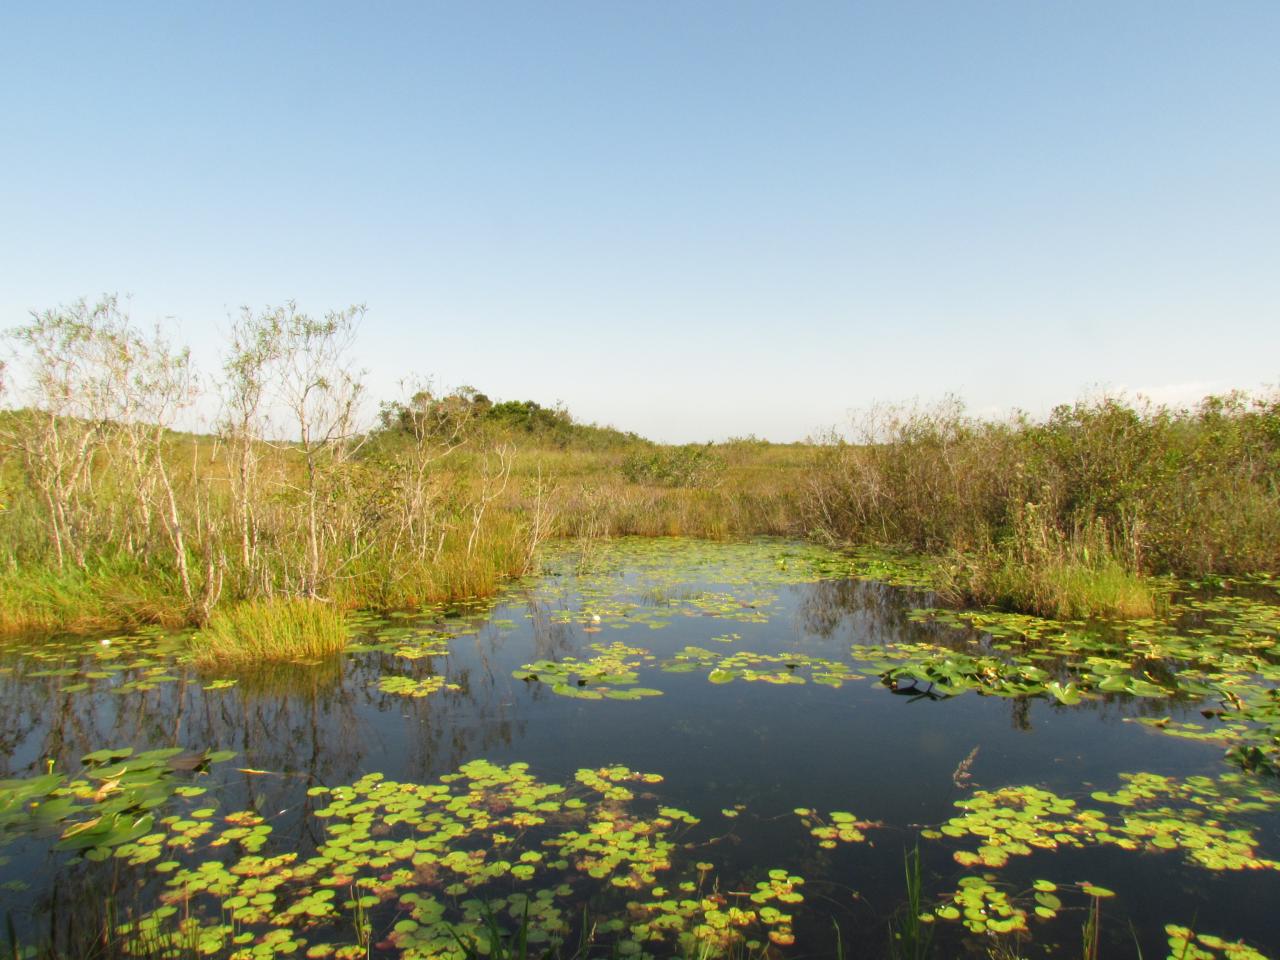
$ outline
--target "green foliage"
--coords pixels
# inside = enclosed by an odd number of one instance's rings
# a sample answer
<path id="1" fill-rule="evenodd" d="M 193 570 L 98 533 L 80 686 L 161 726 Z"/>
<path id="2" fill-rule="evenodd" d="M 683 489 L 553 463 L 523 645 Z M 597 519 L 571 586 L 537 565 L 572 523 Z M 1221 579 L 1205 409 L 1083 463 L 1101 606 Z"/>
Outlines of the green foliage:
<path id="1" fill-rule="evenodd" d="M 1207 397 L 1194 411 L 1127 403 L 1111 396 L 1057 408 L 1042 422 L 1023 416 L 1004 423 L 971 419 L 954 399 L 931 408 L 881 408 L 868 417 L 856 444 L 838 439 L 819 453 L 805 505 L 809 528 L 832 541 L 899 545 L 950 558 L 951 578 L 945 585 L 954 599 L 1067 616 L 1149 613 L 1151 594 L 1137 575 L 1162 572 L 1199 576 L 1280 568 L 1280 395 L 1258 396 Z"/>
<path id="2" fill-rule="evenodd" d="M 376 443 L 394 443 L 396 439 L 426 434 L 440 441 L 487 436 L 534 443 L 561 449 L 599 450 L 645 443 L 638 435 L 612 428 L 577 422 L 563 406 L 547 407 L 532 400 L 495 402 L 472 387 L 462 387 L 440 396 L 429 389 L 420 389 L 406 400 L 383 403 L 379 413 L 379 428 L 374 437 Z"/>
<path id="3" fill-rule="evenodd" d="M 1013 530 L 998 545 L 954 554 L 937 568 L 937 586 L 942 597 L 956 605 L 990 605 L 1055 618 L 1125 617 L 1129 618 L 1149 617 L 1155 613 L 1156 591 L 1146 579 L 1125 566 L 1113 553 L 1103 525 L 1098 521 L 1068 536 L 1051 524 L 1033 503 L 1014 511 Z"/>
<path id="4" fill-rule="evenodd" d="M 0 841 L 12 839 L 16 834 L 53 831 L 58 837 L 56 849 L 79 853 L 92 860 L 106 859 L 116 849 L 139 849 L 135 842 L 151 832 L 156 822 L 155 811 L 176 794 L 185 797 L 199 796 L 205 789 L 189 783 L 192 775 L 205 772 L 212 763 L 231 759 L 231 752 L 186 753 L 179 747 L 136 753 L 130 747 L 97 750 L 83 757 L 84 769 L 76 779 L 54 772 L 28 779 L 0 781 Z"/>
<path id="5" fill-rule="evenodd" d="M 652 448 L 632 452 L 621 463 L 621 476 L 630 483 L 672 487 L 697 488 L 714 486 L 722 480 L 725 465 L 723 458 L 715 453 L 711 444 Z"/>
<path id="6" fill-rule="evenodd" d="M 347 631 L 342 612 L 331 604 L 307 599 L 280 598 L 245 602 L 216 610 L 207 624 L 194 635 L 190 643 L 196 663 L 252 663 L 275 660 L 316 660 L 331 656 L 341 651 L 347 643 Z"/>
<path id="7" fill-rule="evenodd" d="M 926 917 L 923 899 L 923 871 L 918 844 L 909 851 L 904 851 L 904 867 L 906 899 L 895 922 L 891 923 L 890 956 L 895 960 L 925 960 L 931 953 L 933 933 L 933 926 L 925 921 Z"/>

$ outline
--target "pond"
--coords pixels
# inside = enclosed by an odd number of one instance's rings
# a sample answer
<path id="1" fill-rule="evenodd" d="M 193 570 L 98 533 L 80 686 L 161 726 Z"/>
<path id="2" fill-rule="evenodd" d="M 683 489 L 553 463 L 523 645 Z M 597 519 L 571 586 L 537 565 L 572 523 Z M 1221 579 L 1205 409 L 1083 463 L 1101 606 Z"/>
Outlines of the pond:
<path id="1" fill-rule="evenodd" d="M 109 928 L 114 952 L 142 956 L 509 956 L 494 931 L 529 940 L 528 956 L 559 956 L 1254 957 L 1280 954 L 1280 783 L 1274 776 L 1280 719 L 1280 606 L 1273 581 L 1175 588 L 1163 619 L 1111 624 L 1059 623 L 987 612 L 940 610 L 911 562 L 772 540 L 743 543 L 630 539 L 549 547 L 541 574 L 484 603 L 384 617 L 354 616 L 349 651 L 332 662 L 199 672 L 185 654 L 185 636 L 161 632 L 8 642 L 0 656 L 0 917 L 18 943 L 79 953 Z"/>

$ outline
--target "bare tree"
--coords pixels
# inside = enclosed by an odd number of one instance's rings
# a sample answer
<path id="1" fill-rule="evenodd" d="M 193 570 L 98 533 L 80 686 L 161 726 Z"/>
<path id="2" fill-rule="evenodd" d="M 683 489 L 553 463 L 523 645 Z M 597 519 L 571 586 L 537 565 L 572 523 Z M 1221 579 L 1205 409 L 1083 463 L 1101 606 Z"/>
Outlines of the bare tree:
<path id="1" fill-rule="evenodd" d="M 406 441 L 395 459 L 392 472 L 394 479 L 396 544 L 405 543 L 414 563 L 423 564 L 439 549 L 439 545 L 448 529 L 439 509 L 442 492 L 437 467 L 451 454 L 467 443 L 472 409 L 470 405 L 442 410 L 446 404 L 435 396 L 428 385 L 415 381 L 406 381 L 401 386 L 413 390 L 407 401 L 384 406 L 384 419 L 395 424 L 398 432 Z"/>
<path id="2" fill-rule="evenodd" d="M 246 589 L 254 585 L 264 593 L 270 593 L 272 588 L 266 565 L 259 562 L 259 536 L 260 462 L 266 438 L 266 409 L 269 384 L 274 368 L 281 360 L 286 317 L 293 307 L 267 309 L 256 314 L 245 306 L 231 328 L 229 352 L 223 363 L 222 397 L 223 409 L 220 431 L 231 452 L 234 464 L 231 485 L 235 502 L 241 565 Z"/>
<path id="3" fill-rule="evenodd" d="M 115 384 L 114 407 L 111 411 L 112 431 L 120 437 L 133 469 L 143 526 L 140 533 L 148 535 L 153 511 L 158 515 L 174 559 L 174 567 L 194 621 L 205 621 L 220 592 L 220 566 L 214 561 L 213 527 L 206 496 L 202 502 L 195 461 L 192 466 L 190 511 L 194 516 L 186 516 L 180 507 L 172 469 L 165 455 L 166 440 L 180 415 L 197 397 L 197 384 L 188 349 L 175 349 L 157 328 L 148 338 L 128 325 L 109 361 L 109 380 Z M 188 522 L 194 522 L 204 535 L 205 572 L 199 584 L 195 582 L 189 559 Z"/>
<path id="4" fill-rule="evenodd" d="M 127 321 L 114 297 L 105 297 L 92 307 L 83 299 L 67 306 L 31 314 L 30 322 L 8 332 L 26 376 L 22 398 L 27 409 L 18 411 L 8 420 L 2 442 L 22 460 L 30 482 L 44 504 L 50 544 L 59 569 L 69 563 L 85 566 L 84 529 L 87 520 L 86 497 L 92 462 L 106 438 L 107 416 L 114 398 L 110 360 L 126 338 Z"/>
<path id="5" fill-rule="evenodd" d="M 472 521 L 467 543 L 466 555 L 469 561 L 473 555 L 481 534 L 485 514 L 489 506 L 505 492 L 514 462 L 515 448 L 509 444 L 502 444 L 494 447 L 491 452 L 486 453 L 482 461 L 480 489 L 477 496 L 470 504 Z"/>
<path id="6" fill-rule="evenodd" d="M 318 598 L 325 581 L 324 556 L 326 545 L 337 538 L 337 532 L 325 526 L 322 515 L 322 496 L 333 496 L 333 486 L 362 441 L 357 432 L 359 405 L 364 389 L 358 375 L 347 368 L 357 322 L 364 314 L 364 306 L 353 306 L 341 311 L 330 312 L 318 320 L 297 311 L 295 303 L 288 303 L 281 314 L 279 391 L 297 427 L 299 445 L 306 465 L 302 490 L 306 513 L 306 561 L 299 585 L 301 594 Z"/>

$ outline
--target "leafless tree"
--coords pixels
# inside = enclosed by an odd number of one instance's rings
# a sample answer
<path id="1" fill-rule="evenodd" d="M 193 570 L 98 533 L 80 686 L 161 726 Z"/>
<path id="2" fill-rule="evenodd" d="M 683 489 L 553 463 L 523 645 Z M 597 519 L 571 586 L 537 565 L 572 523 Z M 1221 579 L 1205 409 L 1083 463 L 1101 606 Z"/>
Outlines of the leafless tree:
<path id="1" fill-rule="evenodd" d="M 281 314 L 279 369 L 279 393 L 297 428 L 299 445 L 306 465 L 302 491 L 306 514 L 307 557 L 298 587 L 301 594 L 318 598 L 327 578 L 324 563 L 325 546 L 337 539 L 337 531 L 324 523 L 325 493 L 332 497 L 341 474 L 360 444 L 358 417 L 363 388 L 359 375 L 349 370 L 350 352 L 357 323 L 364 313 L 362 305 L 328 313 L 320 320 L 298 312 L 294 303 L 288 303 Z"/>

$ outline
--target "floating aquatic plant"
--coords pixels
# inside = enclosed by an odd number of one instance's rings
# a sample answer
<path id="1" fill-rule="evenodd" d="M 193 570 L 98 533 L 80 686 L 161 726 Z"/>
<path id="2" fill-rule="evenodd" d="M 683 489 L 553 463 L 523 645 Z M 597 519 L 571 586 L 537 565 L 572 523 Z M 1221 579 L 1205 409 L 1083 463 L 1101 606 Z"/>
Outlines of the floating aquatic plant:
<path id="1" fill-rule="evenodd" d="M 526 665 L 512 673 L 515 678 L 526 682 L 547 684 L 555 694 L 581 699 L 600 699 L 605 697 L 622 700 L 631 700 L 662 694 L 659 690 L 637 686 L 639 665 L 654 659 L 648 650 L 616 642 L 608 645 L 597 643 L 590 646 L 598 655 L 584 660 L 568 656 L 560 661 L 542 660 Z"/>

